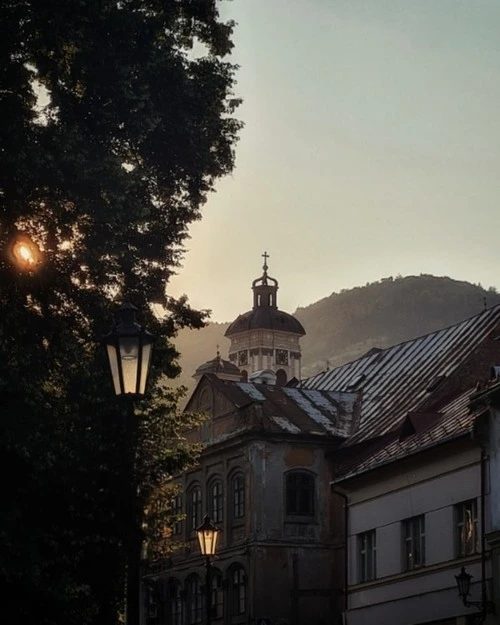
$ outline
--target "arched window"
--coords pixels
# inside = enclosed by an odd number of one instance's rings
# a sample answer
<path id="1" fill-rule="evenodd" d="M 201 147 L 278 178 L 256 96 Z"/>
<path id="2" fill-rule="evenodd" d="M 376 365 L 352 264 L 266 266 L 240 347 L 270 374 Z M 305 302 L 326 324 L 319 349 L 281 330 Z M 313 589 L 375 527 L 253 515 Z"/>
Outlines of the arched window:
<path id="1" fill-rule="evenodd" d="M 200 487 L 196 486 L 189 491 L 189 508 L 188 512 L 189 522 L 189 528 L 191 531 L 197 529 L 201 523 L 202 519 L 202 496 Z"/>
<path id="2" fill-rule="evenodd" d="M 198 576 L 194 575 L 188 578 L 186 584 L 186 601 L 187 625 L 195 625 L 202 622 L 202 595 L 200 582 Z"/>
<path id="3" fill-rule="evenodd" d="M 283 369 L 278 369 L 276 372 L 276 385 L 279 386 L 285 386 L 287 381 L 287 374 L 285 370 Z"/>
<path id="4" fill-rule="evenodd" d="M 222 578 L 222 574 L 217 569 L 212 569 L 211 578 L 211 615 L 212 619 L 222 619 L 224 615 L 224 599 Z"/>
<path id="5" fill-rule="evenodd" d="M 238 565 L 230 569 L 229 588 L 230 586 L 230 599 L 231 613 L 233 616 L 245 614 L 246 610 L 246 577 L 244 569 L 239 565 Z"/>
<path id="6" fill-rule="evenodd" d="M 286 483 L 285 487 L 286 495 L 286 514 L 296 516 L 312 516 L 315 512 L 315 476 L 311 473 L 303 471 L 293 471 L 286 474 Z"/>
<path id="7" fill-rule="evenodd" d="M 168 596 L 169 606 L 168 610 L 169 620 L 169 625 L 182 625 L 183 621 L 183 613 L 182 590 L 180 582 L 177 580 L 173 579 L 169 581 L 168 588 Z"/>
<path id="8" fill-rule="evenodd" d="M 243 473 L 238 473 L 232 476 L 231 483 L 232 514 L 233 519 L 239 519 L 245 517 L 245 485 Z"/>
<path id="9" fill-rule="evenodd" d="M 215 523 L 223 523 L 223 485 L 221 481 L 217 480 L 210 485 L 210 512 L 211 520 Z"/>

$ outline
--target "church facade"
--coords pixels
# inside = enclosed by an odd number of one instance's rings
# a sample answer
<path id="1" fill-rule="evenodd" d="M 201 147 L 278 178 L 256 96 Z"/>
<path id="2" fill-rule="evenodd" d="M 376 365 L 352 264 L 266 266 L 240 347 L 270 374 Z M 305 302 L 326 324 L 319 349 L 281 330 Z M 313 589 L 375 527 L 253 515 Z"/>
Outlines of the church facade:
<path id="1" fill-rule="evenodd" d="M 253 308 L 235 319 L 226 332 L 230 340 L 229 359 L 225 361 L 220 355 L 199 367 L 194 376 L 198 383 L 185 408 L 186 412 L 203 412 L 209 416 L 200 428 L 190 433 L 190 441 L 205 444 L 199 465 L 178 477 L 183 491 L 174 504 L 176 512 L 184 513 L 184 520 L 173 527 L 174 540 L 185 545 L 148 578 L 149 587 L 154 589 L 153 607 L 145 616 L 147 625 L 196 625 L 206 622 L 206 580 L 195 532 L 206 513 L 222 531 L 210 581 L 211 625 L 324 625 L 333 623 L 332 614 L 340 618 L 342 589 L 342 517 L 336 513 L 336 506 L 342 506 L 328 494 L 331 475 L 330 451 L 350 434 L 358 407 L 357 394 L 307 391 L 296 388 L 300 377 L 300 338 L 306 333 L 300 322 L 277 307 L 278 282 L 268 274 L 266 253 L 262 276 L 252 282 Z"/>

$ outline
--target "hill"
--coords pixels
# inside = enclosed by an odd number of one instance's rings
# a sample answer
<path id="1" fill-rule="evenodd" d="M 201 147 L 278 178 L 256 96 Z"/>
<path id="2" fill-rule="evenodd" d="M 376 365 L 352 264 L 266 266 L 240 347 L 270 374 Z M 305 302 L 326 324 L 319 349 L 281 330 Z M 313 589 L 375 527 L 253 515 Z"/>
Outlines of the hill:
<path id="1" fill-rule="evenodd" d="M 442 328 L 456 323 L 481 311 L 485 305 L 489 307 L 500 303 L 500 296 L 493 287 L 486 291 L 482 286 L 445 277 L 421 276 L 389 277 L 373 283 L 332 294 L 306 307 L 298 308 L 293 314 L 301 321 L 307 333 L 302 340 L 303 377 L 307 377 L 329 366 L 335 366 L 359 357 L 374 347 L 384 348 Z M 185 330 L 180 332 L 175 344 L 180 353 L 183 372 L 175 384 L 184 384 L 192 391 L 195 382 L 191 377 L 198 365 L 214 357 L 219 344 L 222 357 L 227 357 L 229 342 L 224 336 L 229 323 L 211 323 L 206 328 L 196 331 Z"/>

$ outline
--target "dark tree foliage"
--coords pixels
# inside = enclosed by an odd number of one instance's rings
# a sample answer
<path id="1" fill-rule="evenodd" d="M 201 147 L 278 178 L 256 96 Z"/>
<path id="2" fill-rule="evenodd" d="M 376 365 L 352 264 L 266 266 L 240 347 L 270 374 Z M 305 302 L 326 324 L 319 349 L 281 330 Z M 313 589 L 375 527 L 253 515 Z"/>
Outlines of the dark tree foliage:
<path id="1" fill-rule="evenodd" d="M 17 623 L 56 624 L 116 623 L 123 597 L 124 543 L 131 529 L 127 526 L 126 433 L 122 410 L 112 395 L 107 370 L 95 340 L 107 332 L 115 305 L 127 295 L 139 309 L 141 321 L 158 336 L 152 378 L 177 374 L 176 353 L 169 340 L 180 326 L 202 326 L 205 314 L 191 309 L 185 298 L 177 301 L 168 296 L 167 284 L 180 261 L 189 223 L 200 218 L 200 210 L 216 180 L 232 170 L 239 122 L 231 116 L 239 101 L 232 96 L 235 68 L 224 59 L 231 49 L 232 24 L 221 22 L 215 0 L 4 0 L 0 6 L 0 281 L 0 450 L 3 461 L 3 498 L 0 516 L 0 581 L 3 617 Z M 168 474 L 192 460 L 192 449 L 172 442 L 182 436 L 182 426 L 175 412 L 175 397 L 161 389 L 141 406 L 137 453 L 141 504 L 152 498 Z M 12 261 L 9 247 L 21 231 L 40 247 L 42 260 L 35 270 L 21 272 Z M 151 313 L 153 302 L 168 312 L 160 319 Z"/>

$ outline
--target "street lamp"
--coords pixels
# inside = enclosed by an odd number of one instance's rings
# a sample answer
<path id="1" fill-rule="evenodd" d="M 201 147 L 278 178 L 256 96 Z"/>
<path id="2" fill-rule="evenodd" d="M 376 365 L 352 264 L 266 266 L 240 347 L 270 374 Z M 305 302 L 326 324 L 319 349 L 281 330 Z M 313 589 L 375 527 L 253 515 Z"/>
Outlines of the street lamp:
<path id="1" fill-rule="evenodd" d="M 211 625 L 211 559 L 216 553 L 217 542 L 220 531 L 211 521 L 209 516 L 205 515 L 203 524 L 196 529 L 198 539 L 202 556 L 205 556 L 206 568 L 206 579 L 205 583 L 206 591 L 206 625 Z"/>
<path id="2" fill-rule="evenodd" d="M 41 261 L 41 253 L 39 248 L 35 242 L 30 237 L 23 233 L 18 233 L 12 238 L 8 248 L 8 253 L 12 262 L 21 270 L 31 272 L 35 270 Z"/>
<path id="3" fill-rule="evenodd" d="M 139 325 L 135 319 L 137 308 L 129 302 L 125 302 L 117 313 L 117 322 L 111 331 L 104 337 L 103 342 L 106 346 L 112 378 L 116 395 L 125 395 L 131 397 L 140 397 L 144 395 L 151 361 L 152 346 L 155 339 L 145 328 Z"/>
<path id="4" fill-rule="evenodd" d="M 126 444 L 128 449 L 124 450 L 128 464 L 125 478 L 129 486 L 127 497 L 129 507 L 129 534 L 126 541 L 127 580 L 126 585 L 126 625 L 139 625 L 140 615 L 140 574 L 142 538 L 137 493 L 136 459 L 137 439 L 137 419 L 135 415 L 133 400 L 140 398 L 145 394 L 150 366 L 154 336 L 135 321 L 137 308 L 129 302 L 125 302 L 118 311 L 116 322 L 112 329 L 102 340 L 107 352 L 111 374 L 116 395 L 127 399 L 126 428 Z"/>
<path id="5" fill-rule="evenodd" d="M 473 576 L 466 572 L 465 567 L 462 566 L 460 574 L 456 575 L 455 576 L 459 595 L 465 607 L 474 607 L 480 609 L 481 613 L 480 619 L 477 624 L 479 625 L 486 620 L 487 614 L 493 612 L 493 603 L 486 600 L 486 590 L 483 579 L 483 601 L 469 601 L 468 598 L 470 591 L 471 581 Z"/>

